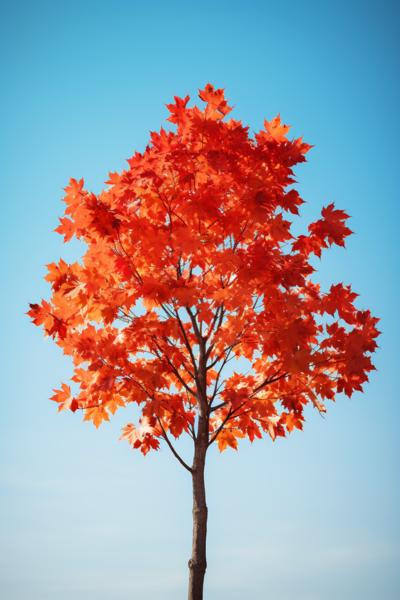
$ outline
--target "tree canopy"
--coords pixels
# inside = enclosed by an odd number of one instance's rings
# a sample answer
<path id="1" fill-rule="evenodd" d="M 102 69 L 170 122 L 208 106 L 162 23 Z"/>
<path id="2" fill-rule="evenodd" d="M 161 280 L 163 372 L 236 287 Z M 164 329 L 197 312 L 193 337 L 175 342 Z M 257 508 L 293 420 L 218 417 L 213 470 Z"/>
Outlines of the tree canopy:
<path id="1" fill-rule="evenodd" d="M 170 129 L 152 133 L 144 153 L 136 152 L 122 173 L 110 173 L 105 189 L 97 195 L 85 189 L 83 180 L 71 179 L 65 190 L 65 214 L 56 230 L 67 242 L 74 236 L 87 246 L 81 262 L 49 264 L 46 279 L 52 287 L 51 298 L 32 305 L 28 314 L 74 361 L 71 386 L 63 383 L 52 397 L 60 410 L 84 411 L 84 418 L 98 427 L 120 408 L 135 403 L 140 407 L 140 420 L 125 425 L 121 436 L 145 454 L 164 439 L 183 464 L 171 441 L 185 433 L 196 439 L 196 420 L 200 414 L 207 420 L 208 444 L 216 442 L 220 450 L 237 447 L 239 438 L 261 438 L 266 432 L 272 439 L 303 427 L 304 407 L 310 402 L 318 412 L 325 412 L 327 402 L 343 391 L 348 396 L 361 389 L 373 367 L 370 355 L 376 348 L 377 318 L 355 306 L 356 294 L 349 285 L 337 283 L 324 291 L 313 279 L 312 259 L 334 244 L 342 247 L 351 232 L 346 223 L 348 215 L 331 203 L 322 209 L 321 218 L 310 224 L 304 235 L 294 235 L 290 228 L 303 202 L 295 187 L 293 167 L 303 161 L 311 146 L 301 139 L 288 139 L 289 127 L 277 116 L 252 137 L 241 122 L 227 117 L 231 110 L 222 91 L 209 84 L 198 93 L 204 107 L 189 107 L 189 96 L 168 105 Z"/>

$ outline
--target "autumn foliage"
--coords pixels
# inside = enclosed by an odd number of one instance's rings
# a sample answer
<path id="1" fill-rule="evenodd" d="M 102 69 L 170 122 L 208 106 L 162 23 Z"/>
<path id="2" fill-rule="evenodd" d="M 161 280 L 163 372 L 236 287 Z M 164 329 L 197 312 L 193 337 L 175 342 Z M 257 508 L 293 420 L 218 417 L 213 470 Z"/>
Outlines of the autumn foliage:
<path id="1" fill-rule="evenodd" d="M 74 371 L 71 385 L 63 383 L 53 396 L 59 410 L 84 411 L 84 417 L 97 427 L 119 409 L 134 403 L 141 407 L 141 419 L 124 427 L 121 437 L 144 453 L 159 448 L 160 439 L 170 440 L 186 433 L 195 439 L 199 410 L 207 420 L 208 443 L 217 442 L 220 450 L 237 447 L 239 438 L 255 439 L 267 433 L 273 440 L 303 426 L 305 406 L 310 402 L 318 412 L 325 412 L 327 402 L 343 391 L 348 396 L 361 389 L 373 367 L 370 356 L 376 347 L 377 319 L 355 306 L 356 295 L 349 285 L 338 283 L 325 290 L 312 280 L 314 260 L 333 244 L 343 246 L 351 232 L 346 223 L 349 215 L 329 204 L 322 210 L 321 217 L 298 237 L 291 232 L 291 219 L 296 219 L 303 201 L 294 187 L 293 166 L 304 161 L 310 147 L 300 139 L 287 139 L 289 129 L 277 116 L 253 137 L 240 121 L 225 118 L 231 110 L 222 91 L 209 84 L 199 94 L 203 107 L 188 107 L 189 96 L 168 105 L 170 129 L 151 133 L 148 148 L 129 159 L 127 170 L 109 175 L 106 188 L 97 195 L 85 189 L 83 180 L 72 179 L 65 190 L 65 213 L 56 229 L 67 243 L 74 236 L 86 244 L 86 251 L 81 262 L 49 264 L 46 279 L 52 287 L 51 299 L 32 305 L 28 315 L 73 359 Z M 203 406 L 198 392 L 203 391 Z"/>

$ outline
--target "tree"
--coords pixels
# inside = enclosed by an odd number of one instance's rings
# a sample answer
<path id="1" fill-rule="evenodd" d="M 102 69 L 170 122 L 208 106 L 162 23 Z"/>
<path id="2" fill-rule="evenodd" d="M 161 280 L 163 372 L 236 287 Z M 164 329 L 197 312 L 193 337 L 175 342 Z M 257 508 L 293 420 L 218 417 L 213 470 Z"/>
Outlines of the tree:
<path id="1" fill-rule="evenodd" d="M 266 432 L 272 439 L 303 427 L 303 409 L 309 402 L 322 414 L 326 403 L 342 391 L 348 396 L 361 389 L 373 367 L 370 356 L 377 346 L 377 321 L 368 310 L 357 310 L 352 286 L 339 283 L 324 292 L 312 279 L 314 257 L 333 244 L 341 246 L 351 231 L 346 225 L 348 215 L 331 204 L 323 208 L 321 218 L 309 225 L 306 234 L 294 236 L 287 216 L 297 216 L 303 201 L 294 187 L 293 166 L 304 161 L 310 147 L 300 139 L 288 140 L 288 128 L 277 116 L 252 138 L 239 120 L 223 120 L 231 110 L 222 91 L 209 84 L 198 93 L 205 109 L 188 108 L 189 96 L 168 105 L 173 130 L 150 134 L 151 141 L 143 153 L 136 152 L 122 173 L 110 173 L 106 189 L 97 195 L 84 189 L 84 181 L 72 179 L 65 191 L 66 210 L 56 230 L 68 242 L 74 235 L 87 246 L 82 262 L 49 264 L 46 279 L 52 286 L 51 300 L 31 305 L 28 314 L 73 360 L 72 388 L 64 382 L 52 397 L 60 410 L 81 411 L 97 428 L 120 408 L 135 402 L 141 410 L 139 422 L 125 425 L 121 437 L 143 453 L 158 449 L 162 440 L 191 477 L 193 488 L 193 542 L 189 570 L 189 600 L 201 600 L 206 566 L 207 511 L 204 472 L 208 448 L 215 442 L 221 450 L 238 447 L 238 440 L 261 438 Z M 178 453 L 173 440 L 186 433 L 193 441 L 193 458 L 191 462 Z"/>

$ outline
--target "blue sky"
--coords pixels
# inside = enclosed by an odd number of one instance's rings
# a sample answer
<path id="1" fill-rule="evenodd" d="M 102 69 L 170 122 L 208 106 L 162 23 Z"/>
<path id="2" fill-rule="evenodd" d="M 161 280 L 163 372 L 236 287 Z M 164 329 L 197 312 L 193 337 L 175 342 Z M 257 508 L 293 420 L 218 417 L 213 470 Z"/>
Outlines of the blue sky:
<path id="1" fill-rule="evenodd" d="M 90 190 L 99 191 L 109 172 L 122 169 L 135 150 L 145 148 L 149 130 L 159 129 L 167 115 L 165 104 L 175 95 L 192 95 L 207 82 L 224 87 L 235 108 L 234 116 L 256 129 L 278 113 L 315 147 L 297 171 L 300 191 L 306 200 L 303 225 L 331 200 L 351 214 L 352 235 L 345 249 L 326 252 L 316 279 L 324 285 L 344 280 L 360 294 L 359 307 L 369 308 L 383 320 L 375 371 L 364 395 L 337 399 L 324 420 L 310 410 L 304 432 L 273 444 L 268 439 L 243 446 L 239 452 L 211 452 L 208 465 L 209 543 L 206 600 L 273 598 L 277 600 L 396 600 L 399 596 L 399 495 L 398 312 L 398 156 L 399 120 L 398 45 L 399 11 L 394 2 L 274 2 L 240 1 L 200 2 L 24 2 L 3 3 L 0 35 L 3 88 L 1 96 L 2 264 L 2 367 L 1 470 L 2 548 L 0 563 L 3 597 L 9 600 L 125 600 L 136 598 L 174 600 L 185 597 L 191 530 L 190 477 L 165 450 L 143 457 L 118 440 L 120 426 L 129 420 L 129 410 L 97 431 L 75 414 L 58 414 L 48 399 L 52 389 L 69 376 L 69 362 L 24 316 L 28 303 L 47 295 L 43 265 L 59 258 L 73 259 L 79 248 L 65 246 L 53 231 L 62 212 L 62 190 L 70 176 L 84 177 Z"/>

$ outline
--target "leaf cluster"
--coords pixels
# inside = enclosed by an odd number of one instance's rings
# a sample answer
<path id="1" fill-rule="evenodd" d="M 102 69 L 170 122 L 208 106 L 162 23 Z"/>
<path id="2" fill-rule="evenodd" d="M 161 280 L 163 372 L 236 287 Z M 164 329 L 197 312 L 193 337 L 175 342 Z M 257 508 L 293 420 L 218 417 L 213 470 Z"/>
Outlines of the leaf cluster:
<path id="1" fill-rule="evenodd" d="M 80 410 L 97 427 L 120 408 L 134 403 L 141 407 L 141 422 L 124 426 L 122 437 L 144 453 L 157 448 L 163 438 L 175 453 L 171 440 L 185 433 L 197 440 L 199 418 L 206 419 L 208 445 L 217 442 L 220 450 L 237 447 L 239 438 L 260 438 L 266 432 L 272 439 L 303 427 L 305 405 L 310 403 L 322 414 L 326 403 L 342 391 L 349 396 L 361 389 L 373 367 L 370 355 L 376 349 L 377 321 L 369 311 L 356 309 L 353 289 L 339 282 L 324 293 L 312 279 L 311 259 L 333 244 L 343 246 L 350 231 L 346 224 L 349 215 L 329 204 L 304 235 L 295 236 L 291 231 L 291 219 L 296 218 L 303 201 L 294 186 L 293 166 L 304 161 L 310 146 L 301 139 L 287 139 L 289 129 L 277 116 L 253 137 L 240 121 L 226 118 L 231 110 L 222 91 L 209 84 L 198 93 L 205 106 L 189 106 L 189 96 L 168 105 L 173 131 L 152 132 L 145 152 L 133 154 L 125 171 L 110 174 L 104 190 L 97 195 L 85 189 L 83 180 L 72 179 L 65 189 L 65 214 L 56 230 L 67 242 L 74 236 L 87 245 L 82 261 L 68 264 L 62 260 L 49 265 L 46 278 L 52 289 L 51 299 L 32 305 L 28 314 L 74 361 L 74 393 L 66 383 L 52 397 L 59 409 Z M 229 370 L 229 363 L 237 358 L 235 371 Z M 239 366 L 245 364 L 249 366 L 247 373 Z"/>

